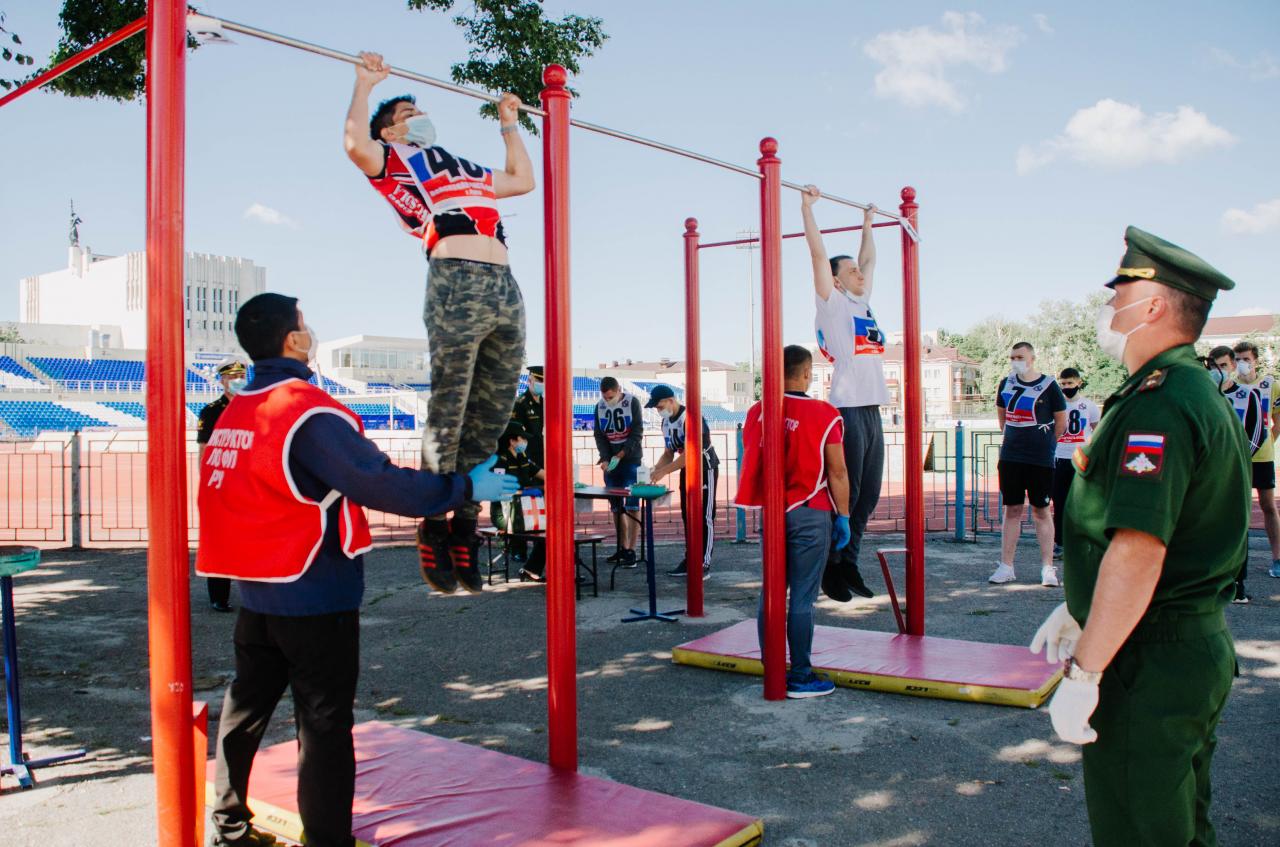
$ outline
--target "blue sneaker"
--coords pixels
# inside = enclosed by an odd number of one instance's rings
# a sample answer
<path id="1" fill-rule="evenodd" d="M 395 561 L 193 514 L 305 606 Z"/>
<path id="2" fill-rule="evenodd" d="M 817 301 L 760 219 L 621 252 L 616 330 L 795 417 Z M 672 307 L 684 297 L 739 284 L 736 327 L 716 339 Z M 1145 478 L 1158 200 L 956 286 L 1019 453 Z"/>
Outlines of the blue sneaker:
<path id="1" fill-rule="evenodd" d="M 786 695 L 787 699 L 802 699 L 822 696 L 830 694 L 835 690 L 835 685 L 831 681 L 821 678 L 811 671 L 805 678 L 788 678 Z"/>
<path id="2" fill-rule="evenodd" d="M 1272 565 L 1268 571 L 1268 575 L 1273 578 L 1280 578 L 1280 559 L 1274 561 Z"/>

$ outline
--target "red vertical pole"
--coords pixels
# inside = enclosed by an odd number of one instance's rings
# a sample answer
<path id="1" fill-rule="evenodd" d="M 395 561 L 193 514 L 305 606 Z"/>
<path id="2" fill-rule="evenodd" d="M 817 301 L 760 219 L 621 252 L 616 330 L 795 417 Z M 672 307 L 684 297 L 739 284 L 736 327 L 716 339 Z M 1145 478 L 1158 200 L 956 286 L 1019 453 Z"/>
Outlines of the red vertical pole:
<path id="1" fill-rule="evenodd" d="M 149 0 L 146 41 L 147 173 L 146 192 L 147 308 L 146 388 L 148 447 L 148 589 L 151 711 L 159 845 L 192 845 L 196 843 L 191 652 L 185 474 L 183 311 L 181 297 L 184 278 L 184 183 L 186 3 L 181 0 Z"/>
<path id="2" fill-rule="evenodd" d="M 765 700 L 785 699 L 786 624 L 785 535 L 783 409 L 781 259 L 781 203 L 780 160 L 776 155 L 778 145 L 775 139 L 767 137 L 760 142 L 761 200 L 760 242 L 762 267 L 761 282 L 762 323 L 764 496 L 762 538 L 764 569 L 764 640 L 763 651 Z"/>
<path id="3" fill-rule="evenodd" d="M 685 488 L 681 495 L 684 499 L 688 521 L 686 533 L 686 614 L 691 617 L 703 617 L 704 589 L 701 570 L 706 532 L 712 531 L 702 523 L 706 507 L 703 496 L 702 429 L 700 347 L 700 299 L 697 219 L 688 217 L 685 222 L 684 240 L 686 289 L 685 293 L 686 323 L 686 411 Z"/>
<path id="4" fill-rule="evenodd" d="M 902 237 L 904 320 L 904 368 L 902 396 L 904 407 L 905 438 L 906 526 L 907 567 L 906 571 L 907 633 L 914 635 L 925 635 L 925 579 L 923 445 L 924 418 L 923 414 L 918 244 L 904 227 Z M 913 187 L 902 188 L 900 213 L 918 233 L 916 193 Z"/>
<path id="5" fill-rule="evenodd" d="M 567 72 L 563 66 L 553 64 L 544 68 L 541 101 L 546 114 L 543 123 L 543 146 L 546 358 L 545 367 L 545 413 L 546 493 L 548 524 L 546 547 L 547 579 L 548 744 L 550 765 L 576 771 L 578 763 L 577 736 L 575 571 L 572 461 L 571 368 L 569 167 L 570 94 L 566 88 Z"/>

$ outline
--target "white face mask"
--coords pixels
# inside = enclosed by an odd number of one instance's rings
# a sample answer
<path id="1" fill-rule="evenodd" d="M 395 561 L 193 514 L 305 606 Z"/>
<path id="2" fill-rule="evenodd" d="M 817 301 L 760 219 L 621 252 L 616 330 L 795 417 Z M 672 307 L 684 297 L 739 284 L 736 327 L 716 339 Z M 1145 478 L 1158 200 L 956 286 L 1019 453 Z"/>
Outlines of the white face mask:
<path id="1" fill-rule="evenodd" d="M 318 346 L 318 338 L 315 332 L 307 324 L 303 324 L 299 331 L 307 334 L 310 340 L 310 344 L 306 352 L 307 358 L 307 365 L 314 370 L 317 364 Z"/>
<path id="2" fill-rule="evenodd" d="M 659 413 L 663 419 L 669 419 L 672 417 L 673 411 L 669 406 L 663 406 L 658 408 Z"/>
<path id="3" fill-rule="evenodd" d="M 1126 332 L 1120 332 L 1113 330 L 1111 326 L 1115 316 L 1119 313 L 1153 299 L 1152 297 L 1147 297 L 1130 304 L 1118 310 L 1110 304 L 1103 305 L 1099 310 L 1095 326 L 1097 342 L 1102 351 L 1118 361 L 1123 362 L 1123 357 L 1128 337 L 1148 324 L 1141 324 Z"/>
<path id="4" fill-rule="evenodd" d="M 434 145 L 437 137 L 434 125 L 428 116 L 424 114 L 411 117 L 405 121 L 406 127 L 405 142 L 424 149 Z"/>
<path id="5" fill-rule="evenodd" d="M 1236 367 L 1237 374 L 1244 379 L 1248 379 L 1251 375 L 1252 371 L 1252 367 L 1250 363 L 1243 361 L 1238 361 Z"/>
<path id="6" fill-rule="evenodd" d="M 1030 364 L 1024 360 L 1011 360 L 1011 365 L 1013 373 L 1017 376 L 1024 376 L 1030 369 Z"/>

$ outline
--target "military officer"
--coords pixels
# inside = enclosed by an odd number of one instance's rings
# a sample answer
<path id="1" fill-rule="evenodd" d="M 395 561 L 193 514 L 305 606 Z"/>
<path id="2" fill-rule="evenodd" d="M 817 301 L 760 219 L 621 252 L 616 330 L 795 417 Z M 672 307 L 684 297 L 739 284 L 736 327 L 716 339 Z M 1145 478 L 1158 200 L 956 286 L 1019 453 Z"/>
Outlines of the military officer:
<path id="1" fill-rule="evenodd" d="M 247 385 L 247 364 L 240 357 L 232 355 L 224 358 L 218 365 L 215 372 L 224 391 L 217 399 L 203 407 L 199 413 L 196 438 L 199 449 L 199 458 L 202 459 L 209 440 L 220 416 L 236 393 Z M 210 576 L 206 581 L 210 605 L 213 610 L 226 613 L 233 611 L 230 601 L 231 579 Z"/>
<path id="2" fill-rule="evenodd" d="M 540 467 L 544 467 L 544 443 L 543 439 L 544 419 L 543 395 L 544 391 L 544 370 L 542 365 L 528 366 L 528 388 L 516 401 L 511 417 L 512 421 L 525 430 L 529 444 L 527 450 L 528 458 Z"/>
<path id="3" fill-rule="evenodd" d="M 1065 741 L 1081 744 L 1087 804 L 1094 845 L 1212 845 L 1217 842 L 1208 814 L 1215 731 L 1233 681 L 1234 649 L 1223 615 L 1244 550 L 1249 513 L 1249 459 L 1241 428 L 1193 351 L 1217 291 L 1233 289 L 1234 282 L 1194 254 L 1134 227 L 1127 228 L 1125 257 L 1110 286 L 1115 294 L 1099 313 L 1096 333 L 1102 350 L 1123 362 L 1131 376 L 1107 402 L 1092 441 L 1075 452 L 1076 477 L 1069 494 L 1064 531 L 1064 602 L 1042 624 L 1031 645 L 1034 653 L 1045 647 L 1050 663 L 1066 659 L 1065 675 L 1048 710 L 1055 730 Z"/>

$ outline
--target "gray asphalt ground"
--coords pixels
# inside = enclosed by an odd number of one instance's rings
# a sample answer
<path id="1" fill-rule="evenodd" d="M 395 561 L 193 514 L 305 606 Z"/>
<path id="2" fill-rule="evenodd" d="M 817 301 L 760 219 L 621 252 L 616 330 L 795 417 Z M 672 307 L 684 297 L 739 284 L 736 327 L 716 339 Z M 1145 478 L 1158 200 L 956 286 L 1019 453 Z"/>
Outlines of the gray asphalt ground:
<path id="1" fill-rule="evenodd" d="M 790 847 L 817 845 L 1081 845 L 1089 843 L 1078 749 L 1054 739 L 1046 712 L 840 689 L 833 696 L 805 701 L 764 702 L 759 678 L 672 665 L 671 647 L 753 615 L 759 586 L 759 547 L 721 543 L 702 619 L 622 624 L 618 620 L 644 597 L 643 571 L 619 571 L 619 589 L 578 604 L 580 747 L 583 770 L 627 784 L 761 816 L 766 824 L 766 844 Z M 0 840 L 6 847 L 155 844 L 154 784 L 150 773 L 145 558 L 141 552 L 52 552 L 39 569 L 16 579 L 27 748 L 34 757 L 87 745 L 90 759 L 40 772 L 38 788 L 22 792 L 6 777 L 0 797 Z M 482 596 L 432 596 L 419 579 L 412 549 L 391 547 L 368 556 L 357 720 L 378 719 L 545 762 L 544 589 L 534 584 L 496 585 Z M 1224 845 L 1280 844 L 1280 813 L 1274 795 L 1280 779 L 1280 581 L 1267 578 L 1264 539 L 1252 539 L 1253 605 L 1228 608 L 1242 670 L 1222 723 L 1214 766 L 1214 818 Z M 996 539 L 961 544 L 938 536 L 928 541 L 928 633 L 983 642 L 1025 643 L 1062 593 L 1032 584 L 1032 539 L 1024 539 L 1020 554 L 1021 583 L 1005 588 L 984 583 L 996 557 Z M 230 639 L 233 617 L 208 611 L 201 581 L 192 580 L 196 697 L 209 699 L 215 718 L 232 665 Z M 884 596 L 841 605 L 822 599 L 818 623 L 892 631 L 894 624 Z M 901 544 L 900 536 L 871 536 L 864 552 L 864 574 L 883 596 L 871 550 Z M 292 738 L 291 710 L 285 702 L 269 731 L 268 744 Z M 683 583 L 660 575 L 660 605 L 683 606 Z M 659 569 L 680 557 L 677 548 L 659 548 Z"/>

